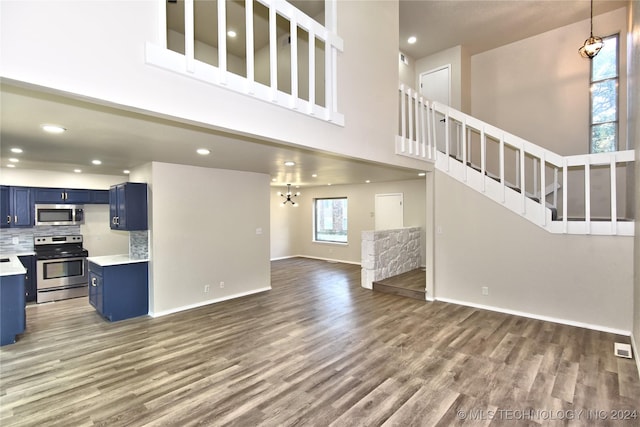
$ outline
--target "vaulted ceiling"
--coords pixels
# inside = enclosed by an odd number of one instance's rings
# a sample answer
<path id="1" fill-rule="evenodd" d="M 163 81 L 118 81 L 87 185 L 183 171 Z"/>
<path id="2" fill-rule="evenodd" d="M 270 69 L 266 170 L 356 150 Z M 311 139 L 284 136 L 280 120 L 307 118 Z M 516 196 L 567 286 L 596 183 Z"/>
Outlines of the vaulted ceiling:
<path id="1" fill-rule="evenodd" d="M 16 157 L 18 168 L 66 171 L 81 169 L 86 173 L 117 174 L 150 161 L 176 162 L 189 165 L 260 172 L 272 175 L 277 185 L 289 182 L 302 185 L 361 183 L 366 180 L 385 181 L 416 178 L 417 171 L 384 166 L 245 138 L 240 138 L 207 129 L 104 106 L 3 82 L 1 89 L 0 131 L 2 166 L 6 167 L 9 158 Z M 584 0 L 498 1 L 477 0 L 473 1 L 412 1 L 400 0 L 400 49 L 415 58 L 458 45 L 465 45 L 471 53 L 476 53 L 589 17 L 589 2 Z M 323 1 L 294 1 L 310 16 L 323 17 Z M 52 122 L 64 124 L 69 130 L 60 136 L 42 133 L 38 125 Z M 597 14 L 623 6 L 627 1 L 595 1 Z M 215 1 L 197 1 L 196 6 L 203 14 L 214 13 Z M 228 1 L 227 13 L 235 18 L 242 9 L 242 1 Z M 213 152 L 208 156 L 198 156 L 194 151 L 201 147 L 207 147 Z M 25 151 L 21 155 L 12 154 L 9 150 L 17 145 Z M 417 44 L 409 45 L 405 42 L 410 34 L 418 38 Z M 296 161 L 296 166 L 287 168 L 283 164 L 286 159 Z M 91 159 L 102 159 L 102 166 L 91 165 Z M 206 28 L 205 24 L 196 22 L 196 30 Z M 180 145 L 172 144 L 174 140 L 189 141 Z M 182 5 L 180 0 L 174 4 L 169 3 L 168 8 Z"/>

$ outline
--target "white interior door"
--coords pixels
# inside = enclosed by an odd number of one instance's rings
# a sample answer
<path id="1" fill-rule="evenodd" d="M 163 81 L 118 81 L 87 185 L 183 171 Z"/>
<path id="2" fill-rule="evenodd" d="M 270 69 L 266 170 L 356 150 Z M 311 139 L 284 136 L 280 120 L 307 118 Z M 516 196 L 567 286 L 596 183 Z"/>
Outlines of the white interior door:
<path id="1" fill-rule="evenodd" d="M 375 230 L 381 230 L 403 228 L 403 193 L 393 193 L 389 194 L 375 194 Z"/>
<path id="2" fill-rule="evenodd" d="M 445 65 L 445 66 L 434 69 L 421 74 L 420 77 L 420 94 L 430 101 L 435 101 L 446 105 L 450 105 L 450 91 L 451 93 L 450 79 L 451 65 Z"/>
<path id="3" fill-rule="evenodd" d="M 451 65 L 446 65 L 420 74 L 420 92 L 423 97 L 430 101 L 434 101 L 446 105 L 450 105 L 451 91 L 450 77 L 451 69 Z M 436 114 L 436 124 L 435 128 L 436 138 L 436 147 L 441 151 L 445 151 L 444 139 L 445 137 L 445 127 L 444 118 Z"/>

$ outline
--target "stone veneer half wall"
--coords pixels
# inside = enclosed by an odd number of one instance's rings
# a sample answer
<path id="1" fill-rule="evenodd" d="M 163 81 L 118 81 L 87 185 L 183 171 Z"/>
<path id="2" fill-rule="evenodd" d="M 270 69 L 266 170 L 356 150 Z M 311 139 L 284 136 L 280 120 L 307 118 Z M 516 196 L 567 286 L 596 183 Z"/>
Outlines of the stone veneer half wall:
<path id="1" fill-rule="evenodd" d="M 421 231 L 420 227 L 408 227 L 399 229 L 371 231 L 362 231 L 362 264 L 361 284 L 363 288 L 372 289 L 372 283 L 416 269 L 420 267 L 421 253 L 421 247 L 420 243 Z"/>

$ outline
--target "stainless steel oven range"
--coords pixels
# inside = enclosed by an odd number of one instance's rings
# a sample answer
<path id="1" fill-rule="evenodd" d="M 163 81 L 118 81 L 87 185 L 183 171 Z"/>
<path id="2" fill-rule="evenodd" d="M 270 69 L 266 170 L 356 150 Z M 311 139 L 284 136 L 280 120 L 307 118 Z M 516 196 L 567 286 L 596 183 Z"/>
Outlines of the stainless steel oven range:
<path id="1" fill-rule="evenodd" d="M 68 236 L 39 236 L 34 238 L 34 247 L 36 255 L 37 301 L 39 303 L 78 297 L 86 296 L 88 292 L 87 250 L 83 248 L 82 243 L 83 239 L 82 235 L 70 235 Z"/>

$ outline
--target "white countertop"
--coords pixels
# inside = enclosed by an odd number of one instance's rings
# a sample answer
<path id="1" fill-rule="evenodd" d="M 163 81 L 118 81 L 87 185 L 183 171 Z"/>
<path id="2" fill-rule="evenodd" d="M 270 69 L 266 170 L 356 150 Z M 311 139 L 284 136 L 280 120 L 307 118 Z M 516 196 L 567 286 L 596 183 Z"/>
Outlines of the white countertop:
<path id="1" fill-rule="evenodd" d="M 13 255 L 20 256 L 34 256 L 36 255 L 35 251 L 31 251 L 33 252 L 22 252 L 16 253 Z"/>
<path id="2" fill-rule="evenodd" d="M 91 262 L 100 266 L 106 266 L 128 264 L 144 262 L 148 262 L 150 260 L 147 258 L 143 259 L 130 257 L 128 254 L 120 254 L 116 255 L 112 255 L 92 257 L 88 257 L 87 260 Z"/>
<path id="3" fill-rule="evenodd" d="M 16 255 L 11 255 L 9 256 L 5 255 L 1 255 L 0 259 L 9 259 L 9 262 L 0 262 L 0 276 L 4 277 L 5 276 L 17 275 L 22 274 L 26 274 L 26 270 Z"/>

